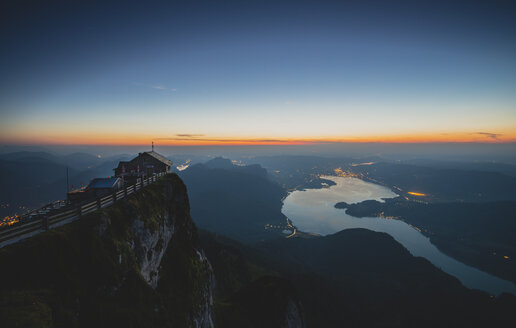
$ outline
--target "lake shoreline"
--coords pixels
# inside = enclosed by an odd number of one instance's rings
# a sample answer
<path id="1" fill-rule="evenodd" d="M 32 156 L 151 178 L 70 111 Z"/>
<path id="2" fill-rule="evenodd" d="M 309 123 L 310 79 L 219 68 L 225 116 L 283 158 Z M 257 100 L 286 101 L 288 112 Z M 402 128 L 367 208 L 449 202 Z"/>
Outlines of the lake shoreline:
<path id="1" fill-rule="evenodd" d="M 385 217 L 402 221 L 412 226 L 425 236 L 429 238 L 431 243 L 437 247 L 443 253 L 454 258 L 463 263 L 501 278 L 516 283 L 516 276 L 514 266 L 502 258 L 502 255 L 512 255 L 514 254 L 504 252 L 502 246 L 497 250 L 492 250 L 483 245 L 487 242 L 479 237 L 479 240 L 475 239 L 476 243 L 457 237 L 460 234 L 449 226 L 447 231 L 442 231 L 442 226 L 436 226 L 435 220 L 431 220 L 432 216 L 422 218 L 422 212 L 431 213 L 435 217 L 441 217 L 451 211 L 441 207 L 448 206 L 453 209 L 453 207 L 467 208 L 475 204 L 459 204 L 449 203 L 448 205 L 436 204 L 417 204 L 401 199 L 391 199 L 383 203 L 367 200 L 359 203 L 349 204 L 342 202 L 337 203 L 334 207 L 338 209 L 345 209 L 346 214 L 359 218 L 370 217 Z M 492 211 L 497 213 L 495 205 L 483 204 L 484 207 L 492 206 Z M 496 252 L 500 253 L 499 259 L 493 257 Z M 442 208 L 439 212 L 435 208 Z M 453 226 L 453 221 L 448 224 Z M 505 246 L 510 249 L 510 244 Z"/>
<path id="2" fill-rule="evenodd" d="M 321 178 L 331 180 L 337 184 L 326 188 L 298 190 L 290 192 L 284 200 L 282 211 L 291 221 L 300 233 L 327 235 L 351 228 L 362 228 L 387 233 L 409 250 L 412 255 L 423 257 L 445 272 L 457 278 L 468 288 L 483 290 L 495 295 L 505 292 L 516 294 L 516 286 L 512 283 L 473 267 L 464 264 L 440 249 L 430 241 L 429 236 L 413 225 L 403 220 L 392 220 L 392 218 L 372 217 L 357 218 L 334 207 L 336 203 L 344 201 L 348 205 L 374 200 L 383 205 L 387 199 L 397 198 L 399 195 L 385 187 L 355 178 L 331 176 L 321 176 Z"/>

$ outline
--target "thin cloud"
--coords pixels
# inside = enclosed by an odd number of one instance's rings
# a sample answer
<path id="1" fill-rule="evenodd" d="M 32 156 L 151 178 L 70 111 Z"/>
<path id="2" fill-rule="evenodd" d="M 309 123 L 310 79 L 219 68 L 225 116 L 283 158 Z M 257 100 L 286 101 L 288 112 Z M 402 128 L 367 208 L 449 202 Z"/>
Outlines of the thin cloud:
<path id="1" fill-rule="evenodd" d="M 176 137 L 194 138 L 196 138 L 204 136 L 204 134 L 176 134 Z"/>
<path id="2" fill-rule="evenodd" d="M 168 138 L 158 138 L 157 140 L 180 141 L 194 141 L 213 142 L 232 143 L 239 142 L 260 143 L 267 142 L 282 143 L 286 143 L 293 142 L 289 140 L 271 139 L 230 139 L 208 138 L 203 138 L 181 137 L 170 137 Z"/>
<path id="3" fill-rule="evenodd" d="M 137 82 L 133 82 L 133 85 L 140 86 L 147 88 L 151 88 L 157 90 L 165 91 L 169 91 L 176 92 L 177 90 L 177 88 L 170 88 L 160 84 L 156 84 L 150 85 L 152 84 L 146 84 Z"/>
<path id="4" fill-rule="evenodd" d="M 492 133 L 486 132 L 476 132 L 473 134 L 485 136 L 491 139 L 495 140 L 499 140 L 499 137 L 503 136 L 503 134 Z"/>
<path id="5" fill-rule="evenodd" d="M 167 88 L 163 86 L 159 85 L 150 86 L 154 89 L 161 90 L 167 90 Z"/>

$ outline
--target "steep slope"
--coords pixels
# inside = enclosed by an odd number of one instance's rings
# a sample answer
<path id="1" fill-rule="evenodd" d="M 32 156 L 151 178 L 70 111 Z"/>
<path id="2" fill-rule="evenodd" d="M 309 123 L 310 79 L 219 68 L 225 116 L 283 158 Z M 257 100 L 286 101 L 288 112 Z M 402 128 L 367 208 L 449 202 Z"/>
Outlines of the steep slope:
<path id="1" fill-rule="evenodd" d="M 220 235 L 201 230 L 200 235 L 201 245 L 206 251 L 206 255 L 213 267 L 217 283 L 214 295 L 216 326 L 225 328 L 238 327 L 258 328 L 267 327 L 292 327 L 301 328 L 305 327 L 304 310 L 295 287 L 287 278 L 281 277 L 268 260 L 262 257 L 249 247 Z"/>
<path id="2" fill-rule="evenodd" d="M 1 326 L 68 327 L 213 327 L 212 310 L 212 293 L 214 286 L 214 276 L 210 265 L 199 245 L 197 231 L 189 213 L 189 204 L 185 186 L 176 175 L 169 175 L 109 208 L 91 213 L 80 220 L 0 250 L 1 271 L 0 310 Z"/>

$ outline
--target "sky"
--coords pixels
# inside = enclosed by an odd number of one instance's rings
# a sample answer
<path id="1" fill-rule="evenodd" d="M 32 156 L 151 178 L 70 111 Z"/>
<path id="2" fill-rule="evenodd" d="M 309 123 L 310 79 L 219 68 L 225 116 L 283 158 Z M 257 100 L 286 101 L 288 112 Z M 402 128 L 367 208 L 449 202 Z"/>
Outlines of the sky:
<path id="1" fill-rule="evenodd" d="M 350 142 L 458 142 L 505 143 L 516 142 L 516 6 L 512 1 L 245 1 L 179 1 L 157 2 L 38 1 L 6 0 L 0 11 L 0 145 L 147 145 L 152 141 L 162 145 L 287 145 Z"/>

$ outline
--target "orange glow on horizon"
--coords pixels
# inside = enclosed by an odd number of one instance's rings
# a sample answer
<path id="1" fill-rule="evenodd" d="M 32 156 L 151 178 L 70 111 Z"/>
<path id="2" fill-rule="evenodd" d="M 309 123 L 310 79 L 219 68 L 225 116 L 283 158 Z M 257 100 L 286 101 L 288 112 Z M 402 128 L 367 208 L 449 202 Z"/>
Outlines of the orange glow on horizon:
<path id="1" fill-rule="evenodd" d="M 516 142 L 516 133 L 503 135 L 503 137 L 493 138 L 475 133 L 464 133 L 405 135 L 387 135 L 346 137 L 296 138 L 216 137 L 203 136 L 199 137 L 165 137 L 153 136 L 149 134 L 129 135 L 98 134 L 88 135 L 57 135 L 41 137 L 42 136 L 28 135 L 21 137 L 12 136 L 0 139 L 1 143 L 12 144 L 55 145 L 87 145 L 110 146 L 144 146 L 153 141 L 162 146 L 225 146 L 280 145 L 307 145 L 341 143 L 457 143 L 511 143 Z"/>

